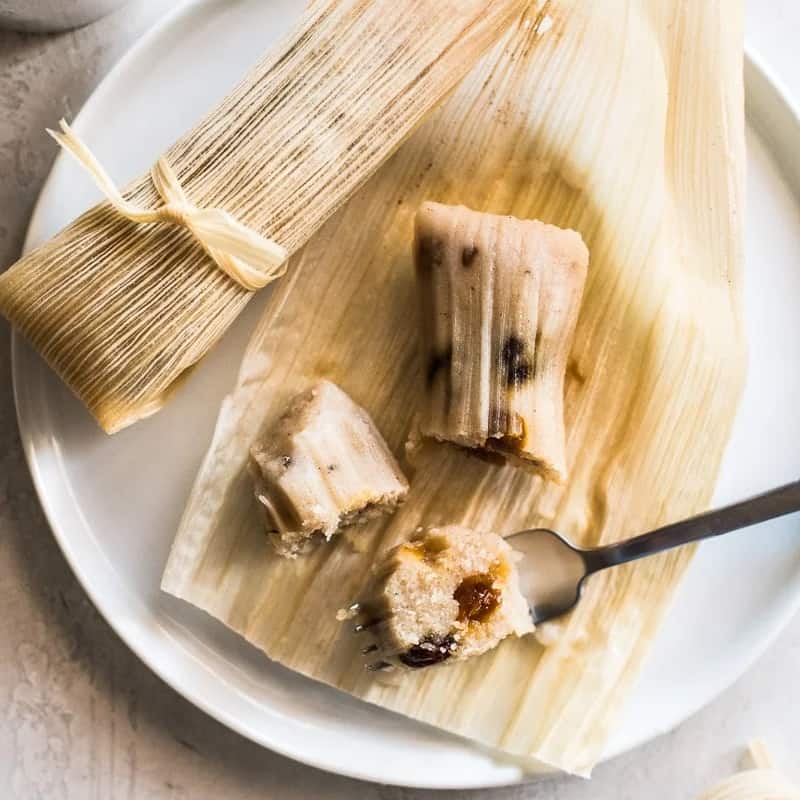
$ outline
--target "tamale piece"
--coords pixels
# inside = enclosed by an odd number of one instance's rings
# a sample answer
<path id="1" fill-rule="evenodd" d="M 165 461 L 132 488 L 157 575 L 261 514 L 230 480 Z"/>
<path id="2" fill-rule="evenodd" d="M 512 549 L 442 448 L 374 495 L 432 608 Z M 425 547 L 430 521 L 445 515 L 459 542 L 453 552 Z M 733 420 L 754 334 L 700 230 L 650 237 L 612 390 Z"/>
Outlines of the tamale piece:
<path id="1" fill-rule="evenodd" d="M 577 609 L 554 630 L 546 650 L 531 636 L 508 638 L 488 654 L 444 668 L 415 670 L 384 681 L 365 671 L 358 638 L 332 614 L 362 595 L 374 564 L 418 527 L 456 525 L 504 534 L 537 526 L 553 527 L 583 545 L 606 544 L 707 508 L 744 384 L 747 361 L 741 298 L 744 147 L 741 2 L 718 0 L 666 3 L 661 0 L 552 0 L 532 9 L 370 182 L 310 241 L 270 303 L 244 357 L 243 376 L 219 417 L 217 432 L 193 489 L 162 580 L 164 589 L 208 611 L 281 664 L 363 699 L 508 753 L 532 770 L 549 768 L 587 775 L 604 752 L 690 559 L 691 549 L 674 552 L 592 577 Z M 317 553 L 290 563 L 268 553 L 247 472 L 248 448 L 289 399 L 315 379 L 325 375 L 365 405 L 394 453 L 406 442 L 424 387 L 417 295 L 411 249 L 416 211 L 429 200 L 549 223 L 581 232 L 592 258 L 564 386 L 568 480 L 559 486 L 516 468 L 488 464 L 457 449 L 429 443 L 418 453 L 408 498 L 394 516 L 373 522 L 359 535 L 360 553 L 340 537 Z"/>
<path id="2" fill-rule="evenodd" d="M 519 588 L 515 552 L 500 536 L 453 525 L 431 529 L 392 550 L 377 567 L 376 576 L 361 604 L 361 611 L 379 645 L 373 656 L 412 669 L 416 669 L 473 658 L 495 648 L 505 637 L 526 635 L 534 629 L 528 605 Z"/>
<path id="3" fill-rule="evenodd" d="M 526 5 L 522 0 L 321 0 L 308 7 L 295 31 L 251 72 L 220 106 L 169 149 L 165 157 L 188 200 L 199 209 L 221 209 L 290 253 L 296 251 L 358 186 L 390 155 L 425 114 L 456 84 Z M 217 268 L 197 240 L 173 224 L 133 225 L 105 202 L 85 214 L 0 276 L 0 310 L 32 343 L 110 434 L 160 409 L 183 376 L 211 349 L 253 295 Z M 133 206 L 145 210 L 158 208 L 162 203 L 149 174 L 134 181 L 123 194 Z"/>
<path id="4" fill-rule="evenodd" d="M 425 387 L 419 434 L 503 458 L 559 481 L 567 476 L 563 403 L 564 381 L 586 277 L 588 253 L 579 234 L 540 222 L 472 211 L 466 208 L 426 202 L 416 215 L 415 234 L 416 271 L 421 304 Z"/>
<path id="5" fill-rule="evenodd" d="M 261 440 L 251 447 L 251 472 L 254 478 L 256 499 L 263 509 L 266 528 L 278 554 L 295 557 L 311 548 L 319 538 L 329 539 L 343 527 L 359 524 L 394 510 L 407 494 L 408 484 L 399 467 L 367 412 L 330 381 L 320 381 L 294 399 L 287 410 Z"/>

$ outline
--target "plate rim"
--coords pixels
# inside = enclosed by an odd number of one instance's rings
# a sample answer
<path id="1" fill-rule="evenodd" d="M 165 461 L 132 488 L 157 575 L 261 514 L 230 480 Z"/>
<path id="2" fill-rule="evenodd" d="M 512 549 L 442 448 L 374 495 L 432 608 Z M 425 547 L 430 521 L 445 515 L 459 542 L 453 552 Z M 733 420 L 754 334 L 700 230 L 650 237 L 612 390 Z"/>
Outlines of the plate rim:
<path id="1" fill-rule="evenodd" d="M 360 780 L 386 783 L 375 771 L 342 767 L 333 759 L 327 760 L 319 754 L 284 745 L 274 729 L 256 731 L 244 724 L 222 705 L 206 698 L 204 693 L 182 684 L 177 670 L 159 662 L 157 658 L 144 650 L 142 639 L 114 614 L 107 600 L 103 600 L 84 572 L 54 509 L 55 503 L 49 495 L 48 485 L 38 460 L 38 448 L 31 434 L 31 405 L 25 401 L 21 368 L 22 336 L 12 327 L 11 336 L 11 367 L 13 394 L 19 433 L 32 482 L 53 536 L 75 577 L 101 616 L 125 645 L 155 675 L 190 703 L 238 734 L 259 745 L 297 762 L 333 773 Z M 201 4 L 195 0 L 183 0 L 159 19 L 139 37 L 107 73 L 90 94 L 74 118 L 73 128 L 81 133 L 84 118 L 91 115 L 93 106 L 102 102 L 119 74 L 170 27 L 179 23 L 182 17 Z M 783 615 L 775 615 L 758 644 L 749 651 L 728 680 L 718 685 L 714 693 L 685 715 L 680 725 L 715 700 L 752 667 L 800 610 L 800 592 L 785 606 Z M 800 107 L 792 99 L 784 84 L 753 48 L 745 47 L 744 72 L 751 71 L 764 87 L 773 92 L 773 100 L 793 122 L 796 131 L 800 132 Z M 527 782 L 537 778 L 523 773 L 516 781 L 500 775 L 496 781 L 446 781 L 436 784 L 415 781 L 412 777 L 391 785 L 411 788 L 460 790 L 503 787 Z M 42 212 L 43 199 L 48 193 L 64 153 L 60 152 L 56 157 L 38 195 L 26 229 L 22 253 L 30 249 L 32 236 Z M 604 754 L 603 761 L 616 757 L 654 739 L 657 734 Z M 791 186 L 792 192 L 800 199 L 800 186 Z M 153 613 L 141 599 L 137 599 L 151 617 Z M 191 658 L 187 652 L 181 658 Z"/>

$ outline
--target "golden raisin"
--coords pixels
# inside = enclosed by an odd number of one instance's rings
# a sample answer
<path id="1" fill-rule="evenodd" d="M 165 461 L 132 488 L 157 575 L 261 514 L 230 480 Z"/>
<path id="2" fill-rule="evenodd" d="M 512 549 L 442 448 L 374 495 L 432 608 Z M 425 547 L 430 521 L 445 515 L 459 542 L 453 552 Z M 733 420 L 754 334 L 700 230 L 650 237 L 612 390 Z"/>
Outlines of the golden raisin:
<path id="1" fill-rule="evenodd" d="M 466 622 L 484 622 L 500 604 L 500 594 L 494 587 L 494 578 L 488 574 L 477 574 L 468 577 L 463 580 L 454 592 L 454 599 L 459 603 L 459 621 Z"/>

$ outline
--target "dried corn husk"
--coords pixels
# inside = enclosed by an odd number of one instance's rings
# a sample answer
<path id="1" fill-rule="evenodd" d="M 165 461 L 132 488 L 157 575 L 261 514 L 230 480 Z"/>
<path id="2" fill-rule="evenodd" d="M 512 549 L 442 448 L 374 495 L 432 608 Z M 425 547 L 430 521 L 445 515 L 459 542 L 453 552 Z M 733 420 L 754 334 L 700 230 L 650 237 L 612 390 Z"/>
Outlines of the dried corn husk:
<path id="1" fill-rule="evenodd" d="M 525 5 L 525 0 L 372 0 L 319 0 L 309 8 L 295 32 L 250 73 L 222 104 L 169 150 L 165 157 L 188 201 L 199 209 L 220 208 L 290 252 L 297 250 L 338 206 L 387 158 L 430 108 L 442 98 L 497 39 Z M 169 225 L 134 225 L 107 202 L 85 214 L 0 277 L 0 310 L 19 328 L 110 433 L 159 410 L 181 377 L 207 353 L 244 307 L 252 294 L 221 271 L 188 231 Z M 136 211 L 157 209 L 162 202 L 148 175 L 130 184 L 125 196 Z"/>
<path id="2" fill-rule="evenodd" d="M 360 697 L 540 765 L 586 775 L 598 761 L 692 552 L 685 549 L 594 577 L 578 609 L 551 634 L 545 650 L 532 637 L 508 643 L 472 662 L 432 668 L 386 684 L 364 671 L 357 638 L 334 618 L 336 610 L 360 595 L 374 559 L 422 525 L 458 523 L 478 529 L 508 531 L 546 523 L 586 544 L 612 541 L 696 512 L 707 505 L 744 381 L 745 353 L 740 297 L 743 170 L 742 8 L 729 0 L 552 0 L 531 9 L 502 44 L 484 59 L 450 99 L 308 245 L 277 292 L 251 342 L 236 389 L 222 408 L 215 437 L 192 493 L 163 578 L 164 589 L 207 610 L 282 664 Z M 590 250 L 589 278 L 569 366 L 565 400 L 569 481 L 565 486 L 546 485 L 522 471 L 485 464 L 462 453 L 431 445 L 417 457 L 409 500 L 395 517 L 375 524 L 356 550 L 344 539 L 288 567 L 270 552 L 248 498 L 247 449 L 266 421 L 295 393 L 319 376 L 329 376 L 370 412 L 396 453 L 406 439 L 423 385 L 411 251 L 414 213 L 427 199 L 550 222 L 580 231 Z"/>
<path id="3" fill-rule="evenodd" d="M 800 800 L 800 789 L 784 775 L 776 769 L 763 742 L 755 741 L 749 747 L 747 757 L 743 760 L 742 771 L 722 781 L 701 796 L 700 800 Z"/>

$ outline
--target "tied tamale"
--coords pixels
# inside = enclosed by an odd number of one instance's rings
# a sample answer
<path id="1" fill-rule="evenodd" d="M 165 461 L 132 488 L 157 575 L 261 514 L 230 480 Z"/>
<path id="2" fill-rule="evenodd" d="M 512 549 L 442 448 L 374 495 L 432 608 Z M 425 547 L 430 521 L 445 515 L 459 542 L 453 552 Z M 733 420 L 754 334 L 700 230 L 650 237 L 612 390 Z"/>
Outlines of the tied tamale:
<path id="1" fill-rule="evenodd" d="M 741 3 L 727 0 L 552 0 L 531 10 L 394 156 L 311 240 L 277 289 L 246 352 L 241 380 L 225 403 L 213 441 L 190 496 L 163 578 L 163 589 L 206 610 L 281 664 L 365 700 L 521 758 L 527 766 L 588 774 L 604 751 L 692 553 L 688 548 L 592 577 L 577 609 L 548 634 L 547 649 L 530 636 L 511 638 L 475 659 L 382 680 L 365 671 L 360 639 L 334 615 L 363 594 L 375 563 L 417 529 L 454 524 L 503 534 L 538 526 L 553 527 L 584 546 L 612 542 L 698 512 L 709 502 L 744 382 L 746 357 L 741 304 L 744 149 Z M 359 534 L 357 547 L 344 537 L 291 564 L 273 554 L 252 504 L 247 451 L 291 397 L 322 375 L 336 382 L 371 415 L 393 452 L 401 452 L 418 409 L 425 376 L 412 251 L 414 216 L 427 200 L 550 223 L 580 232 L 592 256 L 583 303 L 567 365 L 564 402 L 568 480 L 559 486 L 511 466 L 489 465 L 456 449 L 429 442 L 416 458 L 408 499 L 393 517 L 374 521 Z"/>
<path id="2" fill-rule="evenodd" d="M 321 0 L 310 5 L 294 33 L 264 59 L 219 107 L 169 149 L 164 160 L 177 180 L 170 195 L 184 197 L 195 208 L 221 210 L 290 254 L 298 249 L 339 205 L 388 157 L 424 115 L 457 83 L 527 4 L 520 0 Z M 169 224 L 134 225 L 107 202 L 86 213 L 0 277 L 0 310 L 31 342 L 110 434 L 158 410 L 188 370 L 208 352 L 246 305 L 252 293 L 229 278 L 186 231 Z M 132 182 L 123 195 L 140 220 L 163 203 L 150 175 Z"/>

